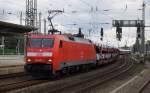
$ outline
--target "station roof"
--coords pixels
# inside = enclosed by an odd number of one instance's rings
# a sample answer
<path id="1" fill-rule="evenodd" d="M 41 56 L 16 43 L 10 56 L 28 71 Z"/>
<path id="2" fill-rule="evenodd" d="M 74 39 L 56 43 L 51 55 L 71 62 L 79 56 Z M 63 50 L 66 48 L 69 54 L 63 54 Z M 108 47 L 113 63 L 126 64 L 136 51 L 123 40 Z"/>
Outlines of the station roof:
<path id="1" fill-rule="evenodd" d="M 23 34 L 29 32 L 30 32 L 36 29 L 37 28 L 32 28 L 34 27 L 20 25 L 11 23 L 0 21 L 0 35 L 9 36 L 10 35 Z"/>

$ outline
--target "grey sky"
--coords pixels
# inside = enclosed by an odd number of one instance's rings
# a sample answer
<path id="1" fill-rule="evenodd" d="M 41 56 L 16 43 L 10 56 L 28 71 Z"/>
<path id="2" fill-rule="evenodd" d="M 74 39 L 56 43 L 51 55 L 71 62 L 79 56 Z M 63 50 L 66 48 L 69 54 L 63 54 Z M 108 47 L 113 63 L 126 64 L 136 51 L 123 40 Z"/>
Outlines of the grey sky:
<path id="1" fill-rule="evenodd" d="M 91 29 L 92 27 L 94 31 L 91 38 L 95 41 L 101 42 L 99 40 L 98 34 L 101 27 L 104 27 L 105 33 L 105 37 L 103 43 L 109 43 L 116 46 L 117 42 L 115 39 L 115 29 L 114 27 L 113 29 L 111 24 L 107 25 L 98 24 L 94 25 L 89 24 L 92 23 L 111 23 L 113 19 L 132 19 L 136 20 L 137 19 L 141 19 L 141 11 L 137 9 L 141 9 L 143 0 L 38 0 L 38 12 L 42 12 L 43 18 L 47 18 L 48 14 L 48 12 L 47 14 L 48 9 L 58 9 L 65 10 L 65 14 L 64 12 L 63 14 L 58 16 L 53 20 L 55 24 L 60 25 L 56 28 L 69 32 L 77 31 L 77 27 L 82 27 L 84 32 L 87 36 L 88 34 L 87 30 Z M 19 23 L 19 14 L 20 10 L 25 12 L 25 1 L 27 0 L 0 0 L 0 20 L 8 21 L 10 22 Z M 123 31 L 123 39 L 120 43 L 120 45 L 124 45 L 127 42 L 128 45 L 132 45 L 134 43 L 136 35 L 136 29 L 134 28 L 124 28 Z M 146 13 L 146 24 L 148 25 L 150 22 L 150 8 L 149 3 L 150 5 L 150 0 L 144 0 L 147 4 Z M 98 8 L 98 12 L 91 12 L 91 11 L 92 6 L 94 10 L 95 9 Z M 150 39 L 150 35 L 146 34 L 146 39 Z M 79 24 L 77 26 L 67 25 L 70 24 L 75 24 L 73 23 Z M 5 15 L 3 15 L 3 9 L 6 11 Z M 77 13 L 72 13 L 72 11 L 77 11 Z M 10 12 L 13 14 L 6 14 Z M 108 11 L 103 11 L 105 10 L 110 10 Z M 149 30 L 148 27 L 147 30 Z M 148 31 L 145 32 L 148 33 Z"/>

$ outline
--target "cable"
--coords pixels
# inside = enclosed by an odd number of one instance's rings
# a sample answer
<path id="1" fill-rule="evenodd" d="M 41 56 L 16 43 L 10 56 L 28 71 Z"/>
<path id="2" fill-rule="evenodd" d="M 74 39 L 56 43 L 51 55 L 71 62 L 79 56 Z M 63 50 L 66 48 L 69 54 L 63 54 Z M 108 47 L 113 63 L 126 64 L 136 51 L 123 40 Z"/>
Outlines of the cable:
<path id="1" fill-rule="evenodd" d="M 89 6 L 92 7 L 91 5 L 83 0 L 78 0 L 80 1 L 89 7 Z"/>

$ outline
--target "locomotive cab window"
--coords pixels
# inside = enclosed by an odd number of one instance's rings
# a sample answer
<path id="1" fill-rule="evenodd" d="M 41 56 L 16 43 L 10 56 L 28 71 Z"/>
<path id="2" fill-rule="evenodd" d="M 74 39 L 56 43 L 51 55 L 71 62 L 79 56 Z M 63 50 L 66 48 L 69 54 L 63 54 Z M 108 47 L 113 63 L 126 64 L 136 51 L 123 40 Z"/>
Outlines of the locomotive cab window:
<path id="1" fill-rule="evenodd" d="M 43 47 L 48 48 L 53 48 L 54 43 L 54 39 L 50 38 L 33 38 L 29 39 L 28 43 L 28 47 L 38 48 L 42 48 L 40 47 L 45 48 Z"/>
<path id="2" fill-rule="evenodd" d="M 42 47 L 48 47 L 52 48 L 53 46 L 54 40 L 52 39 L 43 39 L 42 42 Z"/>
<path id="3" fill-rule="evenodd" d="M 59 48 L 62 48 L 63 46 L 63 41 L 61 40 L 60 39 Z"/>

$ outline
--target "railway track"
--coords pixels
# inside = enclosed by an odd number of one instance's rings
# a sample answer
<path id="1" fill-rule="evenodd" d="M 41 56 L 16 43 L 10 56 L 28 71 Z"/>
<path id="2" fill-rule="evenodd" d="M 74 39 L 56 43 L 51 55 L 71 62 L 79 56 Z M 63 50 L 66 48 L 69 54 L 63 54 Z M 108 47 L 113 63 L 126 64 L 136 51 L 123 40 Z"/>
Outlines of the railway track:
<path id="1" fill-rule="evenodd" d="M 0 79 L 10 78 L 20 76 L 27 75 L 27 73 L 26 73 L 22 70 L 24 66 L 25 65 L 10 65 L 8 66 L 0 66 Z M 22 68 L 21 70 L 19 69 Z M 18 68 L 18 72 L 17 70 Z"/>
<path id="2" fill-rule="evenodd" d="M 11 77 L 10 76 L 7 78 L 1 78 L 0 81 L 1 81 L 0 86 L 0 93 L 4 93 L 6 92 L 15 90 L 23 88 L 32 86 L 33 85 L 42 84 L 42 83 L 51 82 L 51 80 L 34 80 L 31 76 L 27 75 L 22 76 L 24 75 L 20 73 L 20 74 L 19 76 L 15 76 Z M 67 83 L 66 81 L 68 80 L 64 81 L 63 79 L 65 79 L 68 77 L 64 77 L 60 80 L 64 82 L 62 83 L 56 83 L 55 85 L 54 81 L 55 82 L 54 80 L 53 83 L 52 87 L 51 85 L 50 87 L 54 88 L 61 85 L 70 84 L 70 82 Z M 119 66 L 120 68 L 123 67 L 124 64 L 120 63 L 115 62 L 117 63 L 115 64 L 111 64 L 115 66 L 113 66 L 107 70 L 110 71 L 110 69 L 113 69 Z M 56 80 L 56 82 L 60 81 L 58 80 Z M 72 74 L 71 77 L 74 77 Z M 77 75 L 79 74 L 75 74 L 75 76 Z M 84 77 L 80 78 L 81 79 Z M 96 70 L 98 70 L 97 68 Z M 82 74 L 81 72 L 80 74 Z M 91 77 L 90 75 L 89 77 Z"/>
<path id="3" fill-rule="evenodd" d="M 23 73 L 24 71 L 24 65 L 10 65 L 8 66 L 0 66 L 0 79 L 4 77 L 4 78 L 7 77 L 15 75 L 15 73 Z"/>
<path id="4" fill-rule="evenodd" d="M 0 75 L 0 81 L 2 79 L 11 78 L 23 76 L 28 75 L 30 74 L 24 72 L 20 72 L 18 73 L 14 73 L 10 74 Z"/>
<path id="5" fill-rule="evenodd" d="M 0 81 L 1 81 L 0 86 L 0 93 L 4 93 L 9 91 L 22 88 L 34 85 L 46 82 L 48 82 L 48 80 L 35 80 L 28 74 L 19 73 L 15 74 L 17 76 L 14 76 L 14 73 L 12 78 L 11 76 L 10 78 L 10 76 L 6 78 L 1 78 Z"/>
<path id="6" fill-rule="evenodd" d="M 19 67 L 23 67 L 25 65 L 21 64 L 23 65 L 14 65 L 4 66 L 0 66 L 0 68 L 3 68 L 1 69 L 6 68 L 12 68 Z"/>
<path id="7" fill-rule="evenodd" d="M 78 81 L 72 81 L 71 83 L 61 86 L 62 85 L 56 86 L 54 87 L 56 88 L 51 88 L 51 90 L 47 93 L 73 93 L 71 92 L 76 93 L 81 93 L 85 92 L 85 93 L 89 91 L 87 90 L 91 90 L 95 87 L 112 79 L 128 71 L 133 65 L 133 63 L 128 61 L 126 61 L 123 65 L 119 66 L 116 68 L 114 68 L 114 69 L 104 73 L 97 74 L 94 76 L 90 76 Z"/>
<path id="8" fill-rule="evenodd" d="M 127 68 L 131 67 L 130 64 L 131 66 L 130 62 L 116 62 L 116 64 L 113 64 L 114 66 L 102 72 L 101 69 L 95 69 L 100 71 L 97 71 L 97 72 L 93 70 L 93 72 L 91 71 L 83 74 L 86 74 L 85 76 L 80 76 L 78 79 L 71 79 L 70 81 L 68 80 L 66 78 L 68 77 L 62 77 L 60 81 L 63 81 L 63 83 L 61 82 L 59 82 L 59 80 L 52 81 L 50 80 L 35 80 L 29 75 L 24 75 L 20 73 L 20 75 L 18 74 L 19 76 L 10 77 L 6 78 L 0 78 L 0 81 L 3 81 L 0 84 L 0 93 L 4 93 L 6 92 L 15 90 L 28 87 L 35 85 L 45 83 L 52 82 L 54 83 L 49 86 L 50 91 L 47 92 L 52 93 L 56 93 L 63 92 L 65 93 L 69 91 L 70 92 L 74 91 L 77 92 L 83 92 L 88 89 L 90 89 L 95 86 L 99 84 L 103 83 L 107 80 L 114 78 L 118 75 L 123 73 L 123 72 L 127 71 Z M 110 77 L 111 75 L 111 78 L 107 78 L 105 77 Z M 71 77 L 74 77 L 72 74 Z M 120 69 L 124 69 L 123 71 Z M 80 73 L 81 75 L 82 75 L 82 73 Z M 107 73 L 102 73 L 105 72 Z M 92 73 L 90 74 L 87 73 Z M 101 82 L 96 82 L 99 81 Z M 65 82 L 65 78 L 66 80 Z M 102 80 L 103 78 L 103 82 Z M 94 73 L 96 74 L 93 74 Z M 55 83 L 56 82 L 58 83 Z M 77 86 L 79 87 L 76 87 Z M 82 87 L 83 86 L 85 87 Z"/>
<path id="9" fill-rule="evenodd" d="M 150 89 L 150 78 L 148 81 L 143 84 L 143 87 L 142 85 L 140 89 L 139 87 L 139 91 L 138 89 L 137 93 L 149 93 L 150 91 L 149 87 Z"/>

